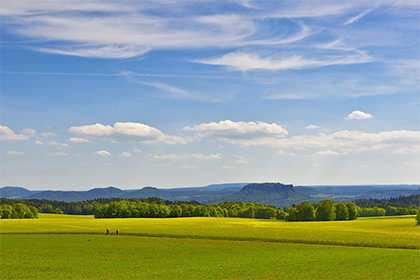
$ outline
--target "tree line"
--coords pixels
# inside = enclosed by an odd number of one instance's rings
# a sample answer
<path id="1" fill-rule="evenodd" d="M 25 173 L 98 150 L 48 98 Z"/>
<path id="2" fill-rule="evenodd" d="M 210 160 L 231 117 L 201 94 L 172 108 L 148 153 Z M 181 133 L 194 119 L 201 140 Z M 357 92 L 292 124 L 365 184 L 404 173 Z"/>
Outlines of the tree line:
<path id="1" fill-rule="evenodd" d="M 285 221 L 323 221 L 346 220 L 353 220 L 359 217 L 360 212 L 360 208 L 355 204 L 351 202 L 345 203 L 338 203 L 334 204 L 334 201 L 330 200 L 325 200 L 318 203 L 303 202 L 297 205 L 292 206 L 289 211 Z"/>
<path id="2" fill-rule="evenodd" d="M 417 209 L 420 205 L 420 194 L 416 194 L 418 195 L 402 196 L 391 198 L 377 199 L 371 198 L 357 199 L 353 201 L 356 204 L 361 207 L 369 208 L 378 207 L 385 209 L 389 206 L 404 208 Z"/>
<path id="3" fill-rule="evenodd" d="M 76 202 L 70 202 L 58 201 L 42 199 L 14 199 L 0 198 L 0 205 L 7 204 L 12 205 L 10 204 L 22 203 L 28 206 L 32 206 L 36 208 L 39 213 L 71 214 L 78 215 L 93 215 L 98 207 L 102 205 L 108 204 L 114 201 L 120 201 L 124 199 L 120 198 L 100 198 L 91 200 Z M 182 204 L 182 201 L 177 202 L 173 202 L 154 197 L 149 198 L 133 199 L 127 199 L 130 201 L 140 201 L 149 203 L 164 204 Z M 195 205 L 200 203 L 193 201 L 187 203 Z"/>
<path id="4" fill-rule="evenodd" d="M 28 206 L 22 203 L 17 203 L 13 204 L 4 204 L 0 206 L 0 219 L 23 219 L 38 218 L 38 210 L 33 206 Z"/>
<path id="5" fill-rule="evenodd" d="M 213 205 L 190 204 L 186 202 L 179 204 L 163 204 L 149 203 L 141 201 L 134 201 L 122 200 L 99 206 L 95 212 L 95 218 L 156 218 L 179 217 L 241 217 L 245 218 L 276 219 L 284 219 L 286 215 L 284 211 L 273 206 L 269 206 L 250 202 L 226 202 Z"/>
<path id="6" fill-rule="evenodd" d="M 358 217 L 405 215 L 417 215 L 417 208 L 409 208 L 389 206 L 385 209 L 380 207 L 361 207 L 352 202 L 346 203 L 335 203 L 331 200 L 327 200 L 317 203 L 303 202 L 290 208 L 286 207 L 280 208 L 273 206 L 250 202 L 225 202 L 212 205 L 206 205 L 193 201 L 189 202 L 181 201 L 173 202 L 154 197 L 150 198 L 135 199 L 103 198 L 78 202 L 68 202 L 33 199 L 14 200 L 10 199 L 0 199 L 0 203 L 2 211 L 1 218 L 37 217 L 37 212 L 46 213 L 88 215 L 93 215 L 97 218 L 154 218 L 177 217 L 234 217 L 268 219 L 276 219 L 290 221 L 321 221 L 344 220 L 352 220 Z M 32 211 L 12 209 L 22 209 L 23 205 Z"/>

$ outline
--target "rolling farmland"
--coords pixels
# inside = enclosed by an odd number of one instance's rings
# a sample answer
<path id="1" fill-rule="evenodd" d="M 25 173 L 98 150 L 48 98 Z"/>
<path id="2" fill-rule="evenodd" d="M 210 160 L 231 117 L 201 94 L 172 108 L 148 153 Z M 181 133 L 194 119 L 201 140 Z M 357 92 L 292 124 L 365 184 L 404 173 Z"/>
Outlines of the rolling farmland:
<path id="1" fill-rule="evenodd" d="M 360 218 L 354 221 L 312 222 L 288 223 L 279 221 L 231 218 L 185 218 L 163 219 L 95 219 L 91 216 L 79 216 L 40 214 L 40 219 L 26 220 L 4 220 L 0 221 L 1 245 L 1 279 L 26 278 L 89 278 L 94 279 L 113 278 L 198 279 L 230 278 L 241 279 L 293 278 L 352 279 L 418 279 L 420 275 L 420 229 L 415 224 L 413 216 L 368 218 Z M 111 236 L 105 236 L 105 228 L 110 228 Z M 120 230 L 120 236 L 115 236 L 115 228 Z"/>

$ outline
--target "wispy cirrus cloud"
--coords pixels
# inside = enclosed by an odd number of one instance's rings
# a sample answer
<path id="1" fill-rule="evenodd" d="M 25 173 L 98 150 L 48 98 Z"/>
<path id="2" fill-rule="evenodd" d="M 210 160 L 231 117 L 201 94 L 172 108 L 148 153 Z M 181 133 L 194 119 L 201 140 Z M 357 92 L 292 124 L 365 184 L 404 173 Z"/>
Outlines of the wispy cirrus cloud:
<path id="1" fill-rule="evenodd" d="M 235 70 L 244 72 L 249 71 L 262 70 L 277 71 L 293 69 L 305 69 L 336 65 L 344 65 L 359 64 L 371 62 L 373 58 L 365 52 L 362 52 L 348 55 L 332 56 L 328 56 L 320 58 L 305 58 L 301 56 L 292 55 L 290 56 L 286 56 L 264 57 L 256 53 L 235 52 L 233 53 L 229 53 L 217 58 L 199 60 L 195 60 L 194 62 L 211 65 L 225 66 Z"/>

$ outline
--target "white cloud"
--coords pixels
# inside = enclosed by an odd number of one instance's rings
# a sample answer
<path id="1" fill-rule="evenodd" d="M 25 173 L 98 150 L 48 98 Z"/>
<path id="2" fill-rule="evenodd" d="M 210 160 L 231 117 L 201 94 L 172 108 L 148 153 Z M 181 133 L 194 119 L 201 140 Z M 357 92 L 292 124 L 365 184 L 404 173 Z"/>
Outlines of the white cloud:
<path id="1" fill-rule="evenodd" d="M 118 155 L 121 157 L 130 157 L 133 155 L 131 153 L 127 152 L 122 152 L 122 153 Z"/>
<path id="2" fill-rule="evenodd" d="M 40 145 L 44 145 L 44 142 L 43 142 L 39 140 L 35 140 L 34 143 L 35 144 Z"/>
<path id="3" fill-rule="evenodd" d="M 182 169 L 200 169 L 204 166 L 200 165 L 183 165 L 178 168 Z"/>
<path id="4" fill-rule="evenodd" d="M 233 156 L 237 158 L 237 160 L 235 160 L 235 163 L 240 164 L 248 164 L 249 162 L 249 160 L 242 156 L 236 155 Z"/>
<path id="5" fill-rule="evenodd" d="M 142 153 L 142 151 L 140 149 L 136 148 L 131 151 L 134 153 Z"/>
<path id="6" fill-rule="evenodd" d="M 43 137 L 52 137 L 56 136 L 56 133 L 52 132 L 42 132 L 41 135 Z"/>
<path id="7" fill-rule="evenodd" d="M 17 140 L 25 140 L 29 139 L 28 135 L 22 134 L 15 134 L 14 131 L 9 128 L 10 127 L 0 125 L 0 140 L 12 140 L 10 141 Z"/>
<path id="8" fill-rule="evenodd" d="M 349 114 L 346 119 L 352 120 L 353 119 L 357 120 L 366 119 L 370 119 L 374 117 L 371 114 L 356 110 Z"/>
<path id="9" fill-rule="evenodd" d="M 20 131 L 22 134 L 29 135 L 36 135 L 36 131 L 32 129 L 28 128 L 26 128 Z"/>
<path id="10" fill-rule="evenodd" d="M 83 138 L 76 137 L 72 137 L 68 140 L 71 142 L 76 143 L 86 143 L 91 142 L 90 140 Z"/>
<path id="11" fill-rule="evenodd" d="M 226 166 L 222 166 L 221 169 L 229 170 L 236 169 L 236 167 L 235 166 L 231 166 L 225 165 Z"/>
<path id="12" fill-rule="evenodd" d="M 192 141 L 192 139 L 178 136 L 164 135 L 160 130 L 141 123 L 125 122 L 118 122 L 111 126 L 98 123 L 91 125 L 78 126 L 70 127 L 68 131 L 77 135 L 87 137 L 98 137 L 116 141 L 138 141 L 147 143 L 162 142 L 169 144 L 185 144 Z"/>
<path id="13" fill-rule="evenodd" d="M 347 155 L 347 153 L 342 153 L 329 150 L 325 150 L 327 151 L 319 151 L 314 154 L 316 156 L 321 156 L 328 155 L 326 156 L 330 155 L 335 156 Z"/>
<path id="14" fill-rule="evenodd" d="M 330 150 L 342 153 L 358 153 L 367 151 L 374 152 L 383 152 L 389 154 L 399 154 L 420 153 L 420 131 L 408 131 L 404 130 L 394 131 L 384 131 L 377 133 L 371 133 L 360 131 L 352 131 L 344 130 L 329 134 L 321 133 L 314 135 L 298 135 L 286 138 L 279 138 L 265 137 L 250 139 L 221 139 L 231 144 L 244 147 L 253 146 L 260 146 L 280 148 L 286 149 L 291 148 L 298 150 L 313 148 L 324 149 Z"/>
<path id="15" fill-rule="evenodd" d="M 49 153 L 48 155 L 54 156 L 65 157 L 63 156 L 67 156 L 70 154 L 63 152 L 53 152 L 55 153 Z"/>
<path id="16" fill-rule="evenodd" d="M 321 128 L 319 126 L 313 125 L 309 125 L 304 128 L 311 130 Z"/>
<path id="17" fill-rule="evenodd" d="M 233 52 L 226 54 L 221 57 L 217 58 L 199 60 L 195 60 L 194 62 L 211 65 L 227 66 L 232 69 L 244 72 L 258 70 L 264 70 L 275 71 L 293 69 L 304 69 L 321 67 L 335 65 L 341 65 L 358 64 L 370 62 L 373 60 L 371 56 L 364 52 L 359 51 L 351 54 L 345 54 L 337 56 L 330 56 L 318 58 L 306 58 L 294 55 L 286 56 L 263 57 L 259 54 L 255 53 L 237 52 Z"/>
<path id="18" fill-rule="evenodd" d="M 216 47 L 220 48 L 256 45 L 267 45 L 292 43 L 303 39 L 310 35 L 310 28 L 305 26 L 301 23 L 297 31 L 267 33 L 265 29 L 269 22 L 265 22 L 261 16 L 245 15 L 238 13 L 225 14 L 209 13 L 203 10 L 192 1 L 158 1 L 126 2 L 118 4 L 102 3 L 95 1 L 65 1 L 63 7 L 41 0 L 37 6 L 27 1 L 17 4 L 6 1 L 2 8 L 2 13 L 7 20 L 7 25 L 14 33 L 24 37 L 42 39 L 48 47 L 34 48 L 34 50 L 56 54 L 100 58 L 127 58 L 142 55 L 151 49 L 175 49 Z M 212 2 L 217 7 L 222 2 Z M 161 12 L 168 8 L 170 13 Z"/>
<path id="19" fill-rule="evenodd" d="M 101 151 L 97 151 L 93 154 L 97 155 L 102 156 L 111 156 L 111 153 L 105 150 L 99 150 Z"/>
<path id="20" fill-rule="evenodd" d="M 288 134 L 287 130 L 277 124 L 273 123 L 272 124 L 256 121 L 258 122 L 242 122 L 244 121 L 235 122 L 228 120 L 223 121 L 207 123 L 203 123 L 199 125 L 193 126 L 188 126 L 183 128 L 184 131 L 197 132 L 197 137 L 205 137 L 214 136 L 222 138 L 248 138 L 268 136 L 275 137 L 282 137 Z"/>
<path id="21" fill-rule="evenodd" d="M 373 10 L 373 8 L 369 8 L 371 9 L 368 9 L 353 17 L 347 20 L 343 25 L 348 25 L 353 23 L 359 20 L 363 17 L 369 13 Z"/>
<path id="22" fill-rule="evenodd" d="M 287 152 L 283 150 L 277 150 L 276 154 L 280 155 L 291 156 L 293 157 L 298 156 L 298 155 L 292 152 Z"/>
<path id="23" fill-rule="evenodd" d="M 24 152 L 16 151 L 7 151 L 6 154 L 9 155 L 24 155 L 25 153 Z"/>
<path id="24" fill-rule="evenodd" d="M 158 159 L 170 159 L 174 160 L 179 159 L 190 159 L 209 160 L 221 159 L 221 156 L 218 154 L 205 155 L 201 154 L 167 154 L 163 155 L 153 155 L 153 158 Z"/>
<path id="25" fill-rule="evenodd" d="M 52 141 L 45 143 L 50 146 L 53 146 L 59 149 L 66 148 L 70 148 L 69 144 L 65 143 L 60 143 L 56 141 Z"/>

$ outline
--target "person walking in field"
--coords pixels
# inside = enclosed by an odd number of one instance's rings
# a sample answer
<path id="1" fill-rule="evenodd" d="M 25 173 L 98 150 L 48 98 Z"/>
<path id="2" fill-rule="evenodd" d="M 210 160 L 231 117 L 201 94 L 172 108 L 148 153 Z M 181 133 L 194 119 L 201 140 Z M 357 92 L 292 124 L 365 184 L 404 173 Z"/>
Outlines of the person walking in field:
<path id="1" fill-rule="evenodd" d="M 117 228 L 116 230 L 116 235 L 118 235 L 119 234 L 119 230 Z"/>
<path id="2" fill-rule="evenodd" d="M 109 232 L 109 228 L 106 229 L 106 233 L 108 236 Z"/>

